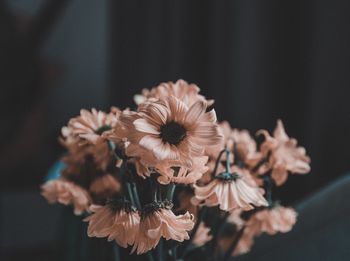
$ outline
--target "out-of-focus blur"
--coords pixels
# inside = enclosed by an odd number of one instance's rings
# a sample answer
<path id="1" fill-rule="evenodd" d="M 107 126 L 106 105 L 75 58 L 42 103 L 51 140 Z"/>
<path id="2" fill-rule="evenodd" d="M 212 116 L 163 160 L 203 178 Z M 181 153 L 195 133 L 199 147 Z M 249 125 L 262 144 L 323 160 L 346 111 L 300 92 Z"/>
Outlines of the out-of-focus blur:
<path id="1" fill-rule="evenodd" d="M 50 168 L 64 152 L 57 142 L 61 127 L 82 108 L 108 109 L 112 104 L 121 108 L 133 106 L 132 96 L 142 89 L 152 87 L 163 81 L 174 81 L 181 78 L 199 85 L 204 95 L 215 100 L 215 107 L 219 120 L 228 120 L 234 128 L 246 128 L 254 133 L 261 128 L 272 130 L 278 118 L 282 119 L 290 136 L 295 137 L 307 149 L 312 161 L 310 175 L 290 179 L 279 191 L 282 202 L 292 204 L 315 192 L 350 170 L 350 109 L 349 105 L 350 91 L 350 3 L 344 0 L 294 1 L 262 1 L 156 0 L 151 1 L 91 0 L 0 0 L 0 172 L 1 178 L 0 209 L 0 239 L 2 260 L 54 260 L 59 247 L 57 232 L 63 224 L 60 219 L 61 207 L 48 205 L 39 193 L 39 188 Z"/>

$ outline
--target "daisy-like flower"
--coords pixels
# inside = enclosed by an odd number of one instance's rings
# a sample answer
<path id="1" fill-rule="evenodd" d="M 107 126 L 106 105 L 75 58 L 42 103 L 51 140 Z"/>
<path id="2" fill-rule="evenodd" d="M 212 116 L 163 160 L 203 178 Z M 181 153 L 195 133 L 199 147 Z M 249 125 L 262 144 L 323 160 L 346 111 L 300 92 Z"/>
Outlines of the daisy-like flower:
<path id="1" fill-rule="evenodd" d="M 154 202 L 145 206 L 142 213 L 139 231 L 136 237 L 135 243 L 133 247 L 132 252 L 136 251 L 138 254 L 142 254 L 156 247 L 159 242 L 160 238 L 163 237 L 167 240 L 171 239 L 180 242 L 182 242 L 189 239 L 188 231 L 192 230 L 194 226 L 193 216 L 187 212 L 183 215 L 176 216 L 171 210 L 172 204 L 168 202 Z"/>
<path id="2" fill-rule="evenodd" d="M 138 213 L 134 207 L 127 201 L 117 200 L 109 200 L 105 206 L 92 205 L 89 210 L 94 213 L 87 218 L 83 221 L 89 222 L 88 229 L 88 237 L 97 237 L 99 238 L 108 237 L 108 241 L 115 241 L 120 246 L 125 248 L 129 245 L 133 245 L 135 241 L 140 222 L 140 217 Z"/>
<path id="3" fill-rule="evenodd" d="M 143 89 L 141 95 L 135 95 L 134 98 L 135 103 L 138 105 L 146 101 L 151 98 L 162 99 L 168 97 L 173 96 L 183 101 L 186 105 L 190 106 L 194 104 L 195 102 L 200 101 L 206 102 L 208 106 L 212 105 L 215 102 L 212 100 L 206 100 L 205 97 L 199 94 L 200 90 L 198 86 L 194 84 L 190 84 L 185 81 L 181 79 L 174 83 L 172 82 L 162 83 L 158 86 L 151 89 L 152 90 Z"/>
<path id="4" fill-rule="evenodd" d="M 70 120 L 67 127 L 70 127 L 73 134 L 88 142 L 95 144 L 102 140 L 103 140 L 103 133 L 111 130 L 115 126 L 118 121 L 118 116 L 119 118 L 120 112 L 118 108 L 113 107 L 108 115 L 102 111 L 98 111 L 94 108 L 90 111 L 82 109 L 79 116 Z"/>
<path id="5" fill-rule="evenodd" d="M 219 131 L 222 137 L 223 137 L 219 143 L 214 146 L 210 146 L 206 147 L 205 153 L 215 162 L 217 158 L 221 151 L 225 149 L 225 148 L 231 151 L 233 150 L 232 130 L 230 125 L 227 121 L 223 121 L 218 124 L 219 127 Z M 233 160 L 233 158 L 231 158 L 231 163 Z M 222 159 L 225 160 L 225 158 Z"/>
<path id="6" fill-rule="evenodd" d="M 204 222 L 201 222 L 198 228 L 198 229 L 195 234 L 192 242 L 195 246 L 200 247 L 204 245 L 212 239 L 213 237 L 210 233 L 210 228 L 205 225 Z"/>
<path id="7" fill-rule="evenodd" d="M 134 129 L 130 129 L 128 137 L 130 144 L 127 149 L 131 156 L 135 156 L 142 157 L 143 161 L 148 161 L 147 165 L 153 165 L 158 161 L 168 161 L 177 162 L 176 166 L 184 166 L 188 168 L 192 167 L 194 158 L 203 156 L 205 146 L 216 145 L 221 139 L 216 122 L 216 115 L 214 110 L 206 112 L 207 105 L 202 101 L 198 101 L 188 108 L 187 105 L 175 97 L 171 96 L 163 100 L 151 101 L 147 101 L 139 106 L 138 116 L 139 118 L 133 121 Z M 148 155 L 149 160 L 145 157 L 144 150 L 146 150 Z M 154 159 L 149 159 L 151 155 Z"/>
<path id="8" fill-rule="evenodd" d="M 170 182 L 183 184 L 193 184 L 202 177 L 203 173 L 207 172 L 209 168 L 206 165 L 208 158 L 206 155 L 201 157 L 197 157 L 193 158 L 193 165 L 190 169 L 183 166 L 179 166 L 173 165 L 170 161 L 168 165 L 164 163 L 156 165 L 157 172 L 161 175 L 157 179 L 159 183 L 166 185 L 170 183 Z"/>
<path id="9" fill-rule="evenodd" d="M 261 151 L 265 156 L 270 154 L 268 165 L 272 170 L 271 176 L 274 180 L 277 186 L 279 186 L 285 183 L 288 177 L 288 172 L 291 172 L 293 174 L 307 174 L 310 170 L 310 158 L 306 154 L 305 148 L 297 146 L 297 140 L 289 137 L 285 132 L 283 124 L 281 120 L 278 120 L 277 125 L 275 129 L 272 138 L 266 130 L 261 130 L 257 133 L 265 136 L 265 140 L 261 147 Z"/>
<path id="10" fill-rule="evenodd" d="M 271 209 L 265 209 L 256 213 L 248 220 L 246 225 L 250 230 L 254 231 L 255 235 L 258 235 L 264 232 L 270 235 L 273 235 L 279 232 L 286 233 L 290 231 L 293 227 L 296 222 L 297 218 L 297 214 L 294 209 L 280 206 L 277 206 Z"/>
<path id="11" fill-rule="evenodd" d="M 61 179 L 56 180 L 52 180 L 47 182 L 41 187 L 42 191 L 41 195 L 42 194 L 48 201 L 51 204 L 58 202 L 65 205 L 73 205 L 74 209 L 74 215 L 81 215 L 85 211 L 87 211 L 90 204 L 91 200 L 86 190 L 79 186 L 69 181 Z"/>
<path id="12" fill-rule="evenodd" d="M 268 206 L 268 203 L 263 196 L 263 191 L 256 184 L 254 180 L 246 169 L 242 169 L 232 165 L 230 172 L 219 173 L 212 182 L 205 186 L 201 187 L 195 185 L 195 199 L 199 202 L 203 202 L 204 205 L 209 206 L 219 206 L 220 209 L 226 211 L 231 211 L 235 209 L 240 208 L 246 211 L 255 208 L 252 206 Z"/>

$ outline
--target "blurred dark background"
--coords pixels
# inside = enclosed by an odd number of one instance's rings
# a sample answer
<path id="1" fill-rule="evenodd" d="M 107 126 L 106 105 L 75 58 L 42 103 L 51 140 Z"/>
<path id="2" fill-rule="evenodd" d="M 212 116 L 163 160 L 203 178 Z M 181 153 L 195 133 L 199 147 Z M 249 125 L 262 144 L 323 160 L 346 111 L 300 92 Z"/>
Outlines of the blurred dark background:
<path id="1" fill-rule="evenodd" d="M 229 1 L 189 0 L 158 1 L 108 0 L 0 0 L 0 111 L 1 119 L 0 138 L 1 208 L 0 231 L 2 260 L 21 260 L 25 257 L 34 260 L 50 260 L 55 247 L 57 224 L 61 209 L 57 206 L 48 206 L 39 194 L 39 186 L 43 181 L 47 171 L 63 151 L 56 142 L 61 127 L 82 108 L 108 109 L 111 104 L 122 108 L 133 105 L 132 96 L 143 88 L 149 88 L 161 82 L 182 78 L 199 85 L 204 95 L 214 99 L 219 120 L 228 120 L 233 127 L 245 128 L 254 133 L 260 128 L 273 129 L 278 118 L 283 120 L 289 135 L 296 138 L 307 150 L 312 159 L 312 171 L 309 175 L 293 177 L 278 192 L 283 202 L 293 204 L 318 190 L 350 169 L 350 103 L 350 2 L 345 0 L 284 1 L 234 0 Z"/>

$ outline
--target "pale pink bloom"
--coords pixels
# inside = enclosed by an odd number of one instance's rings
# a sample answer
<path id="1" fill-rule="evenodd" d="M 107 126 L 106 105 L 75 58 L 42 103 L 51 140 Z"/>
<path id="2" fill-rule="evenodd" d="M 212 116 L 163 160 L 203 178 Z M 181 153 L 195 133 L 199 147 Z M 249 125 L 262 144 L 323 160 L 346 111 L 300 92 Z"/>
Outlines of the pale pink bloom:
<path id="1" fill-rule="evenodd" d="M 246 164 L 250 167 L 252 167 L 256 165 L 262 158 L 262 154 L 261 153 L 257 151 L 257 145 L 255 141 L 251 136 L 247 130 L 243 130 L 233 129 L 231 135 L 233 141 L 235 146 L 235 148 L 239 158 Z"/>
<path id="2" fill-rule="evenodd" d="M 267 206 L 268 204 L 266 200 L 263 196 L 263 192 L 256 184 L 254 180 L 246 169 L 241 169 L 235 166 L 232 166 L 231 171 L 233 173 L 226 173 L 218 174 L 212 182 L 205 186 L 201 187 L 195 185 L 195 198 L 200 202 L 204 202 L 203 204 L 210 207 L 219 205 L 219 208 L 225 211 L 231 211 L 238 208 L 245 210 L 250 210 L 254 208 L 253 206 Z"/>
<path id="3" fill-rule="evenodd" d="M 190 190 L 183 190 L 178 193 L 178 198 L 179 206 L 173 211 L 176 213 L 184 213 L 188 211 L 191 214 L 196 218 L 198 217 L 198 205 L 196 205 L 192 204 L 193 192 Z"/>
<path id="4" fill-rule="evenodd" d="M 88 237 L 97 237 L 99 238 L 108 237 L 108 241 L 115 241 L 120 246 L 125 248 L 134 244 L 139 227 L 140 221 L 140 217 L 137 211 L 130 206 L 130 204 L 118 202 L 107 202 L 107 206 L 102 206 L 92 205 L 89 210 L 94 213 L 89 216 L 83 221 L 89 222 L 88 231 Z"/>
<path id="5" fill-rule="evenodd" d="M 65 205 L 73 205 L 74 209 L 74 214 L 81 215 L 85 211 L 87 211 L 91 201 L 89 196 L 86 190 L 79 186 L 69 181 L 61 179 L 53 180 L 47 182 L 41 187 L 42 191 L 42 195 L 47 199 L 50 204 L 58 202 Z"/>
<path id="6" fill-rule="evenodd" d="M 161 237 L 165 238 L 167 240 L 171 239 L 180 242 L 182 242 L 189 239 L 188 231 L 192 230 L 194 226 L 193 216 L 187 212 L 183 215 L 176 216 L 171 210 L 169 206 L 159 206 L 159 203 L 152 203 L 148 208 L 142 215 L 139 232 L 136 237 L 135 243 L 133 247 L 132 252 L 136 251 L 138 254 L 142 254 L 156 247 Z"/>
<path id="7" fill-rule="evenodd" d="M 210 228 L 205 225 L 204 222 L 201 222 L 195 234 L 192 242 L 195 246 L 200 247 L 204 245 L 212 239 L 213 237 L 210 233 Z"/>
<path id="8" fill-rule="evenodd" d="M 279 232 L 284 233 L 289 232 L 293 227 L 296 222 L 297 218 L 297 214 L 294 209 L 278 206 L 271 209 L 265 209 L 256 213 L 248 220 L 246 225 L 254 232 L 256 236 L 264 232 L 270 235 L 273 235 Z"/>
<path id="9" fill-rule="evenodd" d="M 82 109 L 80 112 L 80 116 L 74 118 L 69 121 L 68 125 L 71 129 L 74 135 L 78 136 L 82 139 L 90 142 L 94 144 L 98 143 L 99 141 L 104 140 L 102 134 L 107 131 L 109 131 L 115 126 L 118 121 L 118 116 L 119 118 L 120 113 L 119 109 L 113 107 L 111 113 L 108 114 L 102 111 L 98 111 L 94 108 L 90 111 Z"/>
<path id="10" fill-rule="evenodd" d="M 209 169 L 206 165 L 208 158 L 209 157 L 205 156 L 200 157 L 193 157 L 193 164 L 191 168 L 189 168 L 182 166 L 176 166 L 176 163 L 172 164 L 171 162 L 165 163 L 160 164 L 155 167 L 157 171 L 160 175 L 157 179 L 159 183 L 164 184 L 168 184 L 172 182 L 174 183 L 187 184 L 193 184 L 202 177 L 203 174 Z"/>
<path id="11" fill-rule="evenodd" d="M 111 175 L 109 174 L 105 174 L 101 176 L 94 179 L 91 184 L 89 190 L 93 193 L 99 195 L 101 194 L 106 195 L 112 195 L 115 193 L 119 192 L 121 189 L 121 185 L 119 181 Z"/>
<path id="12" fill-rule="evenodd" d="M 189 109 L 185 103 L 172 96 L 162 100 L 149 100 L 139 106 L 138 115 L 139 118 L 133 121 L 134 128 L 130 130 L 127 138 L 130 143 L 127 149 L 128 156 L 138 156 L 145 162 L 146 160 L 144 150 L 148 150 L 148 156 L 149 160 L 148 165 L 154 165 L 156 162 L 169 160 L 185 167 L 191 168 L 193 164 L 193 158 L 203 156 L 205 146 L 217 144 L 221 139 L 216 122 L 216 115 L 214 110 L 206 112 L 206 104 L 201 101 L 194 103 Z M 135 148 L 135 146 L 141 149 Z"/>
<path id="13" fill-rule="evenodd" d="M 181 79 L 174 83 L 172 82 L 162 83 L 158 86 L 151 89 L 152 90 L 143 89 L 141 95 L 135 95 L 134 100 L 137 105 L 147 101 L 149 98 L 163 99 L 167 97 L 173 96 L 183 101 L 186 105 L 190 106 L 197 102 L 197 101 L 201 101 L 206 102 L 210 106 L 215 102 L 212 100 L 206 100 L 205 97 L 199 94 L 200 90 L 198 86 L 194 84 L 190 84 L 185 81 Z"/>
<path id="14" fill-rule="evenodd" d="M 270 156 L 268 164 L 272 171 L 271 177 L 274 179 L 275 183 L 279 186 L 283 184 L 287 180 L 289 171 L 293 174 L 307 174 L 310 170 L 310 158 L 306 154 L 305 148 L 297 146 L 297 139 L 289 138 L 284 129 L 282 121 L 278 119 L 277 125 L 275 129 L 272 138 L 267 131 L 263 130 L 257 132 L 265 136 L 265 140 L 261 147 L 262 152 L 266 157 L 270 152 Z"/>

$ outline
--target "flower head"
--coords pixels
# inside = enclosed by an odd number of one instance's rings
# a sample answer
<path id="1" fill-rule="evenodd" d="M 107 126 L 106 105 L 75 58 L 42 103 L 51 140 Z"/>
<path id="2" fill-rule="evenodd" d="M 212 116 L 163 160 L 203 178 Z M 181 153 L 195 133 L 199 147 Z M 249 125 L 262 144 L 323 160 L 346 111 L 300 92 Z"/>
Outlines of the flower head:
<path id="1" fill-rule="evenodd" d="M 211 206 L 215 206 L 219 205 L 220 209 L 227 211 L 231 211 L 238 208 L 245 210 L 250 210 L 254 208 L 253 206 L 267 206 L 268 204 L 266 200 L 262 195 L 263 191 L 257 186 L 254 180 L 246 169 L 241 169 L 236 166 L 232 166 L 230 173 L 226 172 L 216 175 L 215 179 L 207 185 L 202 187 L 194 186 L 195 190 L 195 199 L 200 202 L 204 201 L 204 205 Z"/>
<path id="2" fill-rule="evenodd" d="M 256 213 L 248 220 L 246 225 L 253 231 L 256 236 L 264 232 L 270 235 L 273 235 L 279 232 L 284 233 L 289 232 L 293 227 L 296 222 L 297 217 L 297 213 L 292 208 L 288 208 L 280 206 L 278 206 L 271 209 L 267 209 L 260 211 Z"/>
<path id="3" fill-rule="evenodd" d="M 137 115 L 133 115 L 127 119 L 133 121 L 134 128 L 129 129 L 129 134 L 127 138 L 130 143 L 127 148 L 126 152 L 130 156 L 142 158 L 144 165 L 148 165 L 154 167 L 157 162 L 162 161 L 170 161 L 176 166 L 184 166 L 191 169 L 195 157 L 203 156 L 204 147 L 217 144 L 221 139 L 216 123 L 216 115 L 214 110 L 206 112 L 206 104 L 202 101 L 198 101 L 190 107 L 175 97 L 171 96 L 163 100 L 150 100 L 140 105 Z"/>
<path id="4" fill-rule="evenodd" d="M 183 215 L 176 216 L 171 209 L 172 205 L 167 202 L 153 202 L 153 203 L 146 205 L 143 210 L 140 224 L 140 228 L 133 247 L 132 252 L 136 251 L 138 255 L 146 252 L 156 247 L 161 237 L 163 237 L 167 240 L 171 239 L 177 241 L 182 242 L 189 239 L 188 231 L 192 230 L 194 225 L 193 216 L 187 212 Z"/>
<path id="5" fill-rule="evenodd" d="M 71 203 L 74 207 L 74 213 L 77 215 L 81 215 L 85 211 L 87 211 L 91 201 L 89 196 L 86 190 L 79 186 L 69 181 L 61 179 L 53 180 L 47 182 L 41 187 L 42 191 L 42 195 L 47 199 L 50 204 L 58 202 L 65 205 L 70 205 Z"/>
<path id="6" fill-rule="evenodd" d="M 109 174 L 105 174 L 101 176 L 96 178 L 95 179 L 95 180 L 91 182 L 89 190 L 94 194 L 101 195 L 112 195 L 120 191 L 121 189 L 121 185 L 119 181 L 111 175 Z"/>
<path id="7" fill-rule="evenodd" d="M 118 116 L 119 118 L 120 112 L 118 108 L 113 107 L 109 115 L 102 111 L 98 111 L 94 108 L 90 111 L 82 109 L 79 116 L 70 120 L 68 125 L 71 129 L 72 133 L 80 138 L 85 141 L 91 142 L 91 143 L 95 144 L 103 139 L 103 133 L 111 130 L 115 126 L 118 121 Z"/>
<path id="8" fill-rule="evenodd" d="M 283 122 L 279 120 L 273 134 L 272 138 L 267 131 L 263 130 L 257 132 L 265 136 L 265 140 L 261 147 L 261 152 L 265 155 L 270 154 L 268 165 L 272 170 L 272 174 L 271 175 L 277 186 L 281 185 L 287 181 L 289 171 L 293 174 L 307 174 L 310 170 L 310 158 L 306 154 L 305 148 L 297 146 L 297 142 L 294 138 L 289 138 L 284 129 Z"/>
<path id="9" fill-rule="evenodd" d="M 190 84 L 185 81 L 180 79 L 174 83 L 172 82 L 162 83 L 158 86 L 151 89 L 152 90 L 143 89 L 141 95 L 135 95 L 134 98 L 136 104 L 138 105 L 148 100 L 153 98 L 158 99 L 163 99 L 167 97 L 173 96 L 184 102 L 188 106 L 192 105 L 198 101 L 202 101 L 208 104 L 208 106 L 212 105 L 215 102 L 212 100 L 206 100 L 205 97 L 199 94 L 200 90 L 198 86 L 194 84 Z"/>
<path id="10" fill-rule="evenodd" d="M 140 221 L 140 217 L 137 211 L 132 207 L 128 201 L 114 200 L 109 200 L 105 206 L 92 205 L 89 210 L 94 213 L 89 216 L 83 221 L 89 222 L 88 231 L 88 237 L 96 237 L 100 238 L 104 237 L 108 237 L 108 241 L 116 241 L 117 244 L 125 248 L 129 245 L 133 245 L 134 244 Z"/>

